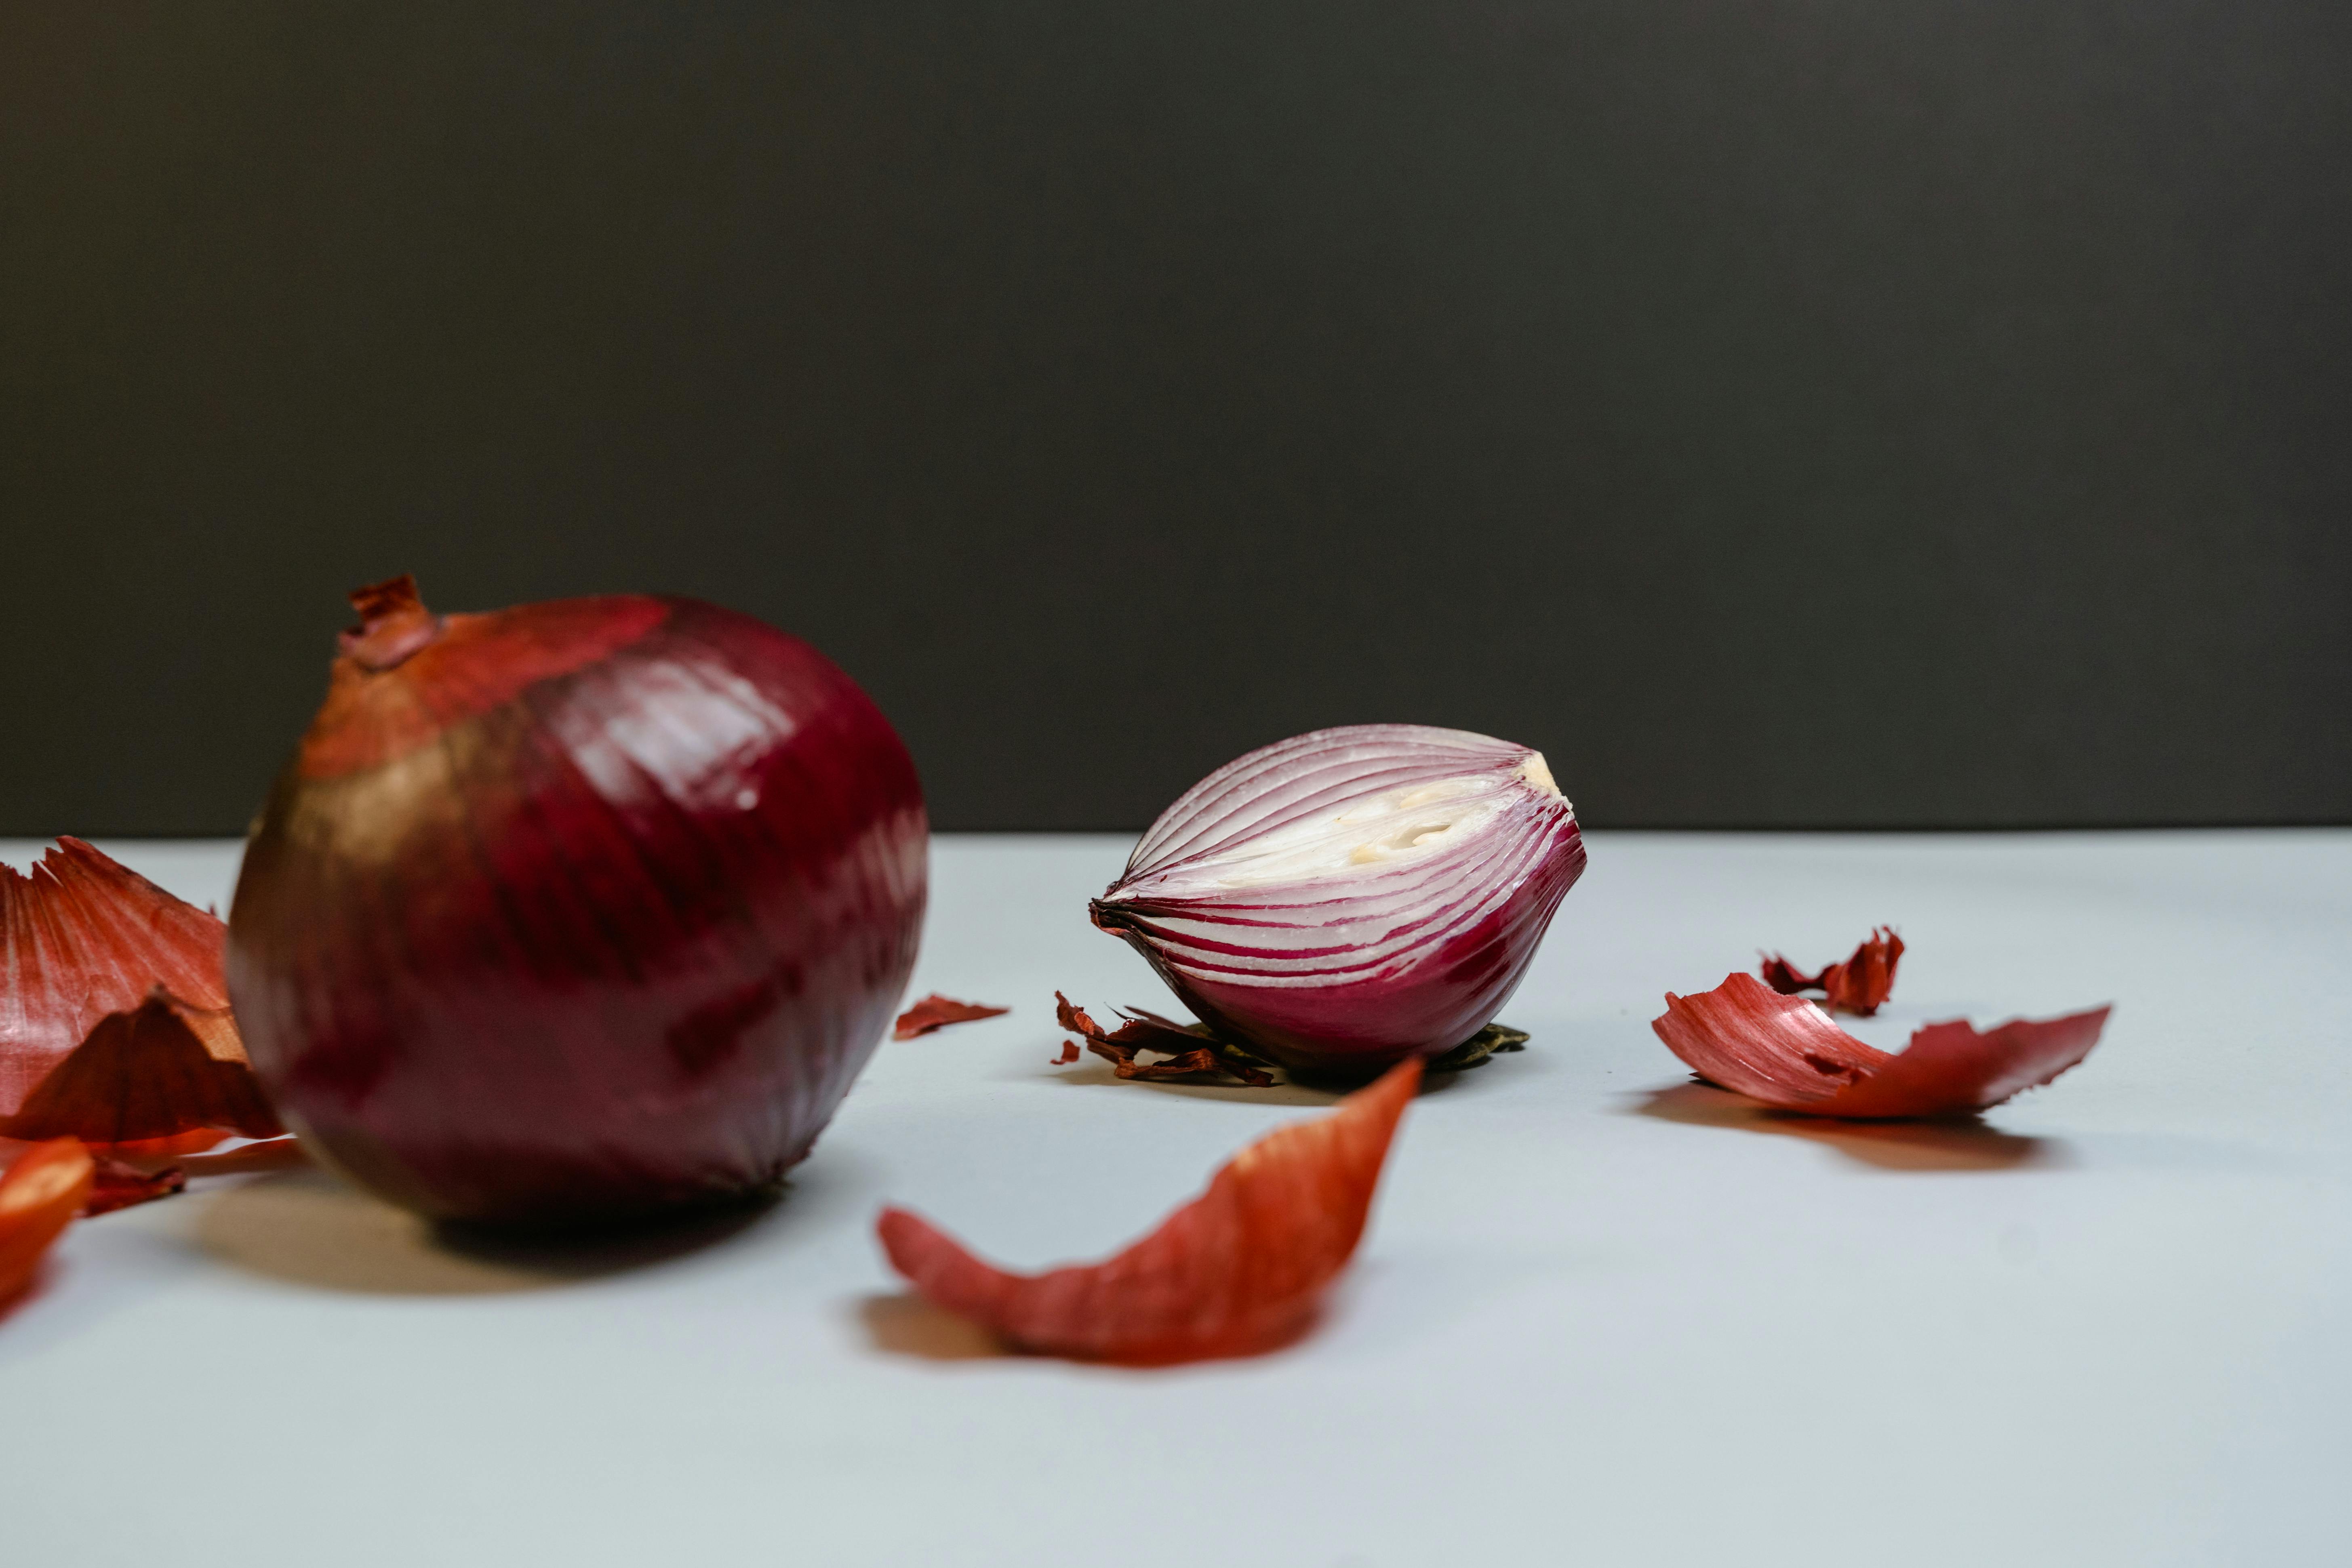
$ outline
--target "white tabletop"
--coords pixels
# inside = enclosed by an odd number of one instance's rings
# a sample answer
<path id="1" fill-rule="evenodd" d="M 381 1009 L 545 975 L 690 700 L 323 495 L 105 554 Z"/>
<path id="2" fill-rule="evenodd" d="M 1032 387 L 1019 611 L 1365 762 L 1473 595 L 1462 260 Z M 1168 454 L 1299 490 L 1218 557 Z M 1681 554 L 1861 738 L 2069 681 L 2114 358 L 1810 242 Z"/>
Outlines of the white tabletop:
<path id="1" fill-rule="evenodd" d="M 2336 1564 L 2352 1547 L 2352 832 L 1957 837 L 1593 835 L 1591 865 L 1506 1018 L 1534 1042 L 1423 1097 L 1406 1120 L 1367 1242 L 1318 1333 L 1268 1359 L 1144 1373 L 990 1356 L 900 1297 L 870 1237 L 878 1205 L 905 1202 L 1017 1267 L 1100 1255 L 1145 1229 L 1244 1142 L 1322 1096 L 1117 1083 L 1099 1064 L 1054 1068 L 1053 990 L 1087 1004 L 1168 1005 L 1142 963 L 1084 918 L 1127 843 L 1097 837 L 944 837 L 917 990 L 1013 1005 L 1013 1016 L 883 1047 L 782 1204 L 747 1226 L 658 1256 L 453 1253 L 408 1219 L 303 1172 L 205 1179 L 182 1196 L 76 1226 L 37 1293 L 0 1324 L 0 1559 L 121 1565 L 947 1564 L 1402 1568 L 1426 1564 Z M 1890 921 L 1909 942 L 1894 1005 L 1855 1032 L 1892 1047 L 1921 1019 L 2046 1015 L 2114 1000 L 2107 1038 L 2074 1074 L 1990 1114 L 1990 1131 L 1861 1131 L 1730 1113 L 1688 1080 L 1647 1028 L 1664 991 L 1706 989 L 1766 946 L 1823 962 Z M 123 843 L 107 847 L 185 897 L 226 904 L 235 847 Z"/>

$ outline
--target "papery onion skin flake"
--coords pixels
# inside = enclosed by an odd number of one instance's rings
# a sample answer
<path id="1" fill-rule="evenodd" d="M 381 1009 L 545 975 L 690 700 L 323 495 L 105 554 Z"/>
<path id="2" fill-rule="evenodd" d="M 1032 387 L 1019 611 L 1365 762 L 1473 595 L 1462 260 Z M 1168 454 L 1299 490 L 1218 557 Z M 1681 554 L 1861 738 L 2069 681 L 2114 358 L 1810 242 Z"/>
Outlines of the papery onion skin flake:
<path id="1" fill-rule="evenodd" d="M 34 1091 L 112 1015 L 136 1013 L 161 987 L 214 1058 L 242 1063 L 244 1056 L 230 1014 L 222 959 L 226 930 L 219 919 L 176 898 L 79 838 L 62 837 L 25 874 L 0 864 L 0 1117 L 16 1116 Z M 73 1135 L 98 1142 L 107 1134 L 100 1128 L 60 1127 L 24 1137 Z"/>
<path id="2" fill-rule="evenodd" d="M 363 624 L 344 637 L 325 703 L 277 784 L 248 846 L 230 918 L 228 983 L 257 1068 L 305 1142 L 379 1194 L 433 1217 L 525 1226 L 595 1225 L 769 1192 L 807 1151 L 881 1039 L 913 965 L 926 892 L 926 816 L 913 763 L 886 719 L 847 677 L 808 646 L 747 616 L 686 599 L 629 595 L 558 601 L 481 615 L 433 616 L 404 578 L 355 595 Z"/>
<path id="3" fill-rule="evenodd" d="M 1116 1078 L 1128 1080 L 1209 1083 L 1235 1080 L 1247 1087 L 1266 1088 L 1277 1080 L 1258 1063 L 1240 1058 L 1230 1048 L 1149 1012 L 1122 1013 L 1122 1024 L 1116 1030 L 1106 1030 L 1087 1013 L 1056 992 L 1056 1018 L 1061 1026 L 1087 1040 L 1087 1050 L 1111 1062 Z M 1155 1063 L 1139 1062 L 1139 1056 L 1146 1052 L 1168 1058 Z M 1076 1060 L 1076 1045 L 1071 1042 L 1071 1059 Z"/>
<path id="4" fill-rule="evenodd" d="M 1218 1170 L 1205 1192 L 1168 1216 L 1154 1231 L 1108 1259 L 1024 1277 L 985 1263 L 922 1216 L 894 1206 L 879 1216 L 877 1235 L 893 1267 L 934 1304 L 982 1325 L 1013 1347 L 1034 1353 L 1145 1365 L 1263 1353 L 1288 1343 L 1310 1326 L 1324 1291 L 1351 1258 L 1360 1239 L 1394 1131 L 1420 1086 L 1421 1063 L 1411 1058 L 1346 1099 L 1329 1114 L 1276 1129 Z"/>
<path id="5" fill-rule="evenodd" d="M 111 1157 L 93 1156 L 93 1184 L 80 1214 L 87 1218 L 178 1194 L 185 1190 L 187 1175 L 184 1166 L 169 1165 L 151 1171 Z"/>
<path id="6" fill-rule="evenodd" d="M 1824 992 L 1824 1005 L 1830 1010 L 1870 1016 L 1890 998 L 1905 943 L 1892 927 L 1878 927 L 1845 960 L 1828 965 L 1813 975 L 1796 969 L 1783 954 L 1762 955 L 1759 975 L 1774 991 L 1789 995 L 1817 989 Z"/>
<path id="7" fill-rule="evenodd" d="M 1142 837 L 1119 879 L 1090 906 L 1095 924 L 1128 941 L 1206 1026 L 1294 1071 L 1364 1076 L 1407 1056 L 1434 1057 L 1461 1045 L 1491 1021 L 1520 982 L 1557 908 L 1587 863 L 1579 825 L 1539 752 L 1478 734 L 1415 725 L 1376 724 L 1317 731 L 1251 752 L 1209 775 L 1176 801 Z"/>
<path id="8" fill-rule="evenodd" d="M 934 993 L 915 1003 L 898 1016 L 892 1029 L 892 1040 L 901 1042 L 927 1036 L 950 1025 L 982 1020 L 1009 1014 L 1010 1007 L 964 1002 Z"/>
<path id="9" fill-rule="evenodd" d="M 32 1280 L 49 1247 L 81 1211 L 91 1194 L 95 1165 L 88 1150 L 75 1138 L 60 1138 L 36 1143 L 16 1157 L 0 1179 L 0 1307 L 16 1299 Z"/>
<path id="10" fill-rule="evenodd" d="M 16 1114 L 0 1119 L 0 1135 L 30 1141 L 68 1135 L 97 1146 L 171 1143 L 199 1129 L 257 1138 L 273 1138 L 285 1131 L 242 1050 L 227 1008 L 193 1008 L 157 986 L 139 1006 L 102 1016 L 83 1043 L 57 1064 L 26 1098 Z"/>
<path id="11" fill-rule="evenodd" d="M 1776 993 L 1754 975 L 1735 973 L 1712 991 L 1685 996 L 1666 994 L 1667 1011 L 1652 1024 L 1661 1041 L 1702 1079 L 1774 1108 L 1827 1117 L 1881 1120 L 1966 1116 L 1999 1104 L 2024 1089 L 2047 1084 L 2082 1061 L 2097 1043 L 2111 1010 L 2105 1006 L 2047 1020 L 2014 1020 L 1981 1033 L 1962 1019 L 1922 1026 L 1901 1054 L 1881 1052 L 1842 1030 L 1813 1002 Z"/>

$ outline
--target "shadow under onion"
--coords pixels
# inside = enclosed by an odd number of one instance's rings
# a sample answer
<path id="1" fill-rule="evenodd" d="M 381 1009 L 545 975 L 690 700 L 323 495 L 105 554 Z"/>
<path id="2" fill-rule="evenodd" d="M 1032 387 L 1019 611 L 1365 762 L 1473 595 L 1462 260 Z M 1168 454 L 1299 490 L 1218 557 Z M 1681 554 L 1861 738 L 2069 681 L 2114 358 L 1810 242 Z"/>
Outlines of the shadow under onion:
<path id="1" fill-rule="evenodd" d="M 551 1236 L 526 1236 L 464 1225 L 436 1224 L 383 1202 L 320 1169 L 299 1168 L 262 1176 L 221 1194 L 209 1204 L 197 1225 L 199 1241 L 211 1255 L 250 1273 L 308 1287 L 365 1294 L 430 1296 L 495 1294 L 559 1288 L 668 1262 L 724 1243 L 760 1221 L 773 1206 L 773 1199 L 643 1226 Z"/>

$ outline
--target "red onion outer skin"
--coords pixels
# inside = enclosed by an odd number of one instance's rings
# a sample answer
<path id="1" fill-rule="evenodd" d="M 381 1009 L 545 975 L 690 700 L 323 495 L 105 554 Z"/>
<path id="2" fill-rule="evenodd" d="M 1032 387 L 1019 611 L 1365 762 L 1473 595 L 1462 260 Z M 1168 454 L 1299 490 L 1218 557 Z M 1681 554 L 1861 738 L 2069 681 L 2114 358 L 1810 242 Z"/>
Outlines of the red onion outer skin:
<path id="1" fill-rule="evenodd" d="M 803 1156 L 877 1045 L 913 967 L 926 894 L 927 820 L 913 763 L 888 722 L 847 677 L 807 646 L 748 617 L 693 601 L 615 595 L 448 618 L 439 637 L 381 671 L 346 656 L 337 661 L 328 702 L 277 786 L 249 843 L 230 918 L 227 983 L 255 1068 L 303 1137 L 380 1194 L 436 1218 L 523 1225 L 593 1225 L 769 1191 Z"/>
<path id="2" fill-rule="evenodd" d="M 1509 807 L 1510 827 L 1474 856 L 1386 874 L 1337 898 L 1281 885 L 1187 897 L 1153 896 L 1149 873 L 1192 843 L 1213 842 L 1231 829 L 1217 825 L 1220 811 L 1277 815 L 1287 808 L 1266 805 L 1309 759 L 1338 759 L 1337 773 L 1377 777 L 1402 790 L 1483 754 L 1482 767 L 1506 773 L 1537 753 L 1480 736 L 1406 725 L 1363 725 L 1299 736 L 1236 761 L 1186 794 L 1145 837 L 1124 878 L 1090 906 L 1095 924 L 1129 942 L 1198 1018 L 1292 1070 L 1351 1077 L 1370 1075 L 1407 1056 L 1435 1056 L 1465 1042 L 1493 1020 L 1521 981 L 1557 908 L 1587 864 L 1580 829 L 1566 800 L 1530 789 Z M 1425 889 L 1449 874 L 1459 877 L 1457 891 L 1431 904 Z M 1360 963 L 1352 949 L 1384 942 L 1383 954 Z M 1290 984 L 1249 984 L 1244 973 L 1282 974 Z M 1415 944 L 1399 934 L 1419 930 L 1431 939 Z M 1308 801 L 1344 793 L 1328 788 Z M 1292 791 L 1313 791 L 1312 778 Z"/>

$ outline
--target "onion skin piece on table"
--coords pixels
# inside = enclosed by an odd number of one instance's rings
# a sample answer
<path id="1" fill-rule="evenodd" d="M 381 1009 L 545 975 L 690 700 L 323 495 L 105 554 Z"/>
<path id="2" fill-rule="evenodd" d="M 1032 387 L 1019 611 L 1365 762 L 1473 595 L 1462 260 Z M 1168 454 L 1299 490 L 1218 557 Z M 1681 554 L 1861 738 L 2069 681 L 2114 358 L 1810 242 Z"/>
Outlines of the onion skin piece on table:
<path id="1" fill-rule="evenodd" d="M 254 1062 L 278 1107 L 314 1152 L 380 1194 L 432 1217 L 518 1226 L 579 1228 L 770 1194 L 812 1145 L 887 1030 L 912 969 L 926 897 L 927 822 L 913 763 L 887 721 L 850 679 L 807 645 L 747 616 L 689 600 L 627 595 L 551 602 L 480 615 L 433 615 L 404 578 L 355 594 L 362 626 L 344 636 L 323 706 L 278 783 L 250 839 L 230 918 L 228 983 Z"/>
<path id="2" fill-rule="evenodd" d="M 1773 1108 L 1826 1117 L 1896 1120 L 1969 1115 L 2000 1103 L 2027 1089 L 2047 1084 L 2083 1060 L 2096 1045 L 2111 1009 L 2105 1006 L 2048 1020 L 2013 1020 L 1981 1034 L 1962 1019 L 1922 1026 L 1899 1055 L 1879 1051 L 1840 1029 L 1817 1005 L 1775 993 L 1754 975 L 1735 973 L 1715 990 L 1685 997 L 1667 994 L 1667 1012 L 1652 1024 L 1660 1039 L 1699 1077 Z"/>
<path id="3" fill-rule="evenodd" d="M 217 918 L 180 900 L 80 840 L 66 837 L 25 875 L 0 865 L 0 1136 L 32 1141 L 70 1136 L 90 1144 L 142 1143 L 154 1152 L 203 1148 L 232 1132 L 265 1138 L 283 1131 L 247 1061 L 229 1005 L 224 966 L 226 928 Z"/>
<path id="4" fill-rule="evenodd" d="M 924 1218 L 896 1206 L 883 1211 L 877 1232 L 893 1267 L 934 1304 L 980 1324 L 1017 1350 L 1083 1360 L 1151 1365 L 1262 1353 L 1290 1342 L 1310 1326 L 1323 1292 L 1349 1259 L 1360 1239 L 1392 1135 L 1419 1086 L 1422 1064 L 1412 1058 L 1346 1099 L 1328 1115 L 1279 1128 L 1244 1149 L 1216 1173 L 1205 1192 L 1170 1215 L 1158 1228 L 1109 1259 L 1024 1277 L 985 1263 Z"/>
<path id="5" fill-rule="evenodd" d="M 1766 955 L 1760 966 L 1761 978 L 1776 992 L 1790 995 L 1815 989 L 1824 992 L 1824 1005 L 1829 1010 L 1871 1016 L 1891 997 L 1896 969 L 1906 946 L 1891 927 L 1875 928 L 1845 961 L 1829 965 L 1812 976 L 1797 970 L 1780 953 Z"/>
<path id="6" fill-rule="evenodd" d="M 1292 1070 L 1363 1078 L 1406 1056 L 1434 1057 L 1463 1044 L 1492 1020 L 1521 981 L 1553 914 L 1587 862 L 1576 816 L 1538 752 L 1478 734 L 1415 725 L 1374 724 L 1313 731 L 1250 753 L 1207 776 L 1166 810 L 1139 843 L 1119 879 L 1090 906 L 1095 924 L 1129 942 L 1204 1026 Z"/>
<path id="7" fill-rule="evenodd" d="M 26 1140 L 72 1136 L 92 1144 L 147 1144 L 172 1140 L 199 1127 L 256 1138 L 273 1138 L 285 1131 L 240 1050 L 235 1058 L 217 1057 L 210 1047 L 224 1027 L 234 1041 L 226 1008 L 206 1012 L 188 1007 L 158 987 L 139 1007 L 102 1017 L 83 1044 L 57 1065 L 36 1087 L 15 1115 L 0 1120 L 0 1135 Z"/>
<path id="8" fill-rule="evenodd" d="M 279 1130 L 250 1071 L 228 1005 L 228 980 L 220 968 L 226 925 L 79 839 L 60 839 L 26 875 L 0 864 L 0 1135 L 15 1138 L 80 1138 L 86 1143 L 180 1137 L 206 1128 L 267 1136 Z M 151 1081 L 142 1069 L 152 1062 L 161 1076 Z"/>
<path id="9" fill-rule="evenodd" d="M 893 1041 L 905 1041 L 933 1033 L 947 1026 L 1007 1015 L 1012 1010 L 1008 1007 L 966 1003 L 933 993 L 912 1005 L 896 1019 L 892 1034 Z"/>
<path id="10" fill-rule="evenodd" d="M 1260 1067 L 1215 1048 L 1201 1036 L 1150 1012 L 1123 1013 L 1120 1027 L 1108 1031 L 1059 992 L 1055 993 L 1057 1023 L 1087 1041 L 1087 1050 L 1111 1062 L 1116 1078 L 1129 1080 L 1208 1083 L 1236 1081 L 1247 1087 L 1272 1087 L 1276 1079 Z M 1167 1058 L 1155 1063 L 1142 1063 L 1138 1058 L 1146 1051 Z"/>
<path id="11" fill-rule="evenodd" d="M 180 1194 L 186 1188 L 187 1174 L 184 1167 L 174 1164 L 149 1171 L 117 1159 L 93 1155 L 93 1185 L 81 1211 L 83 1217 L 91 1217 Z"/>
<path id="12" fill-rule="evenodd" d="M 76 1139 L 61 1138 L 36 1143 L 17 1157 L 0 1178 L 0 1306 L 16 1299 L 30 1282 L 49 1247 L 82 1209 L 91 1193 L 95 1167 L 89 1151 Z"/>

